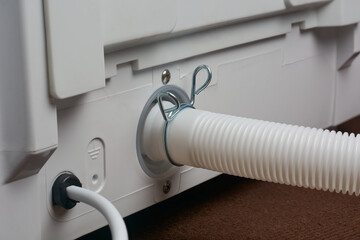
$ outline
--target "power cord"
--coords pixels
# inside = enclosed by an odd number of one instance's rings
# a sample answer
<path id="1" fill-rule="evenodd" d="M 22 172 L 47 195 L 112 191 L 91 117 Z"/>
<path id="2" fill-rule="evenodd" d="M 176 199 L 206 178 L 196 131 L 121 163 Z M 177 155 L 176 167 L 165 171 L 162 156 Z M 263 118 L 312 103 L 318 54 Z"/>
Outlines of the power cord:
<path id="1" fill-rule="evenodd" d="M 124 221 L 122 217 L 118 211 L 112 203 L 108 200 L 99 194 L 93 192 L 89 190 L 82 188 L 82 185 L 78 178 L 72 173 L 63 173 L 56 179 L 53 185 L 52 189 L 53 205 L 59 205 L 66 209 L 70 209 L 74 207 L 78 202 L 82 202 L 87 204 L 93 207 L 103 214 L 103 215 L 108 222 L 110 227 L 113 240 L 127 240 L 128 236 L 126 226 Z"/>

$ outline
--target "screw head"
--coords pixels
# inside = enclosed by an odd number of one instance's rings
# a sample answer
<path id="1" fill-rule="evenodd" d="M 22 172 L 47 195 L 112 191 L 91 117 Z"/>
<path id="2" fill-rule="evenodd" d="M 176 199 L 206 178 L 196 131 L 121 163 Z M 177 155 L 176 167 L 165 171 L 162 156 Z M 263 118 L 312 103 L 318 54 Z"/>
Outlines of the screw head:
<path id="1" fill-rule="evenodd" d="M 163 70 L 162 75 L 162 83 L 165 85 L 170 81 L 171 75 L 170 71 L 168 69 L 164 69 L 166 70 Z"/>
<path id="2" fill-rule="evenodd" d="M 163 192 L 166 194 L 170 192 L 171 188 L 171 182 L 172 181 L 168 180 L 164 183 L 163 188 Z"/>

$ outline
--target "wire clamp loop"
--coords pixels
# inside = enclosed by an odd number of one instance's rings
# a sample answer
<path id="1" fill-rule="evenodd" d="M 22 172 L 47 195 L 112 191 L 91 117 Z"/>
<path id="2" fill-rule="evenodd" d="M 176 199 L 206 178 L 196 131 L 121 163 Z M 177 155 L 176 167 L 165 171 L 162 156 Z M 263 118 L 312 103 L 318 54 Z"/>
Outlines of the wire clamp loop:
<path id="1" fill-rule="evenodd" d="M 178 100 L 176 96 L 170 92 L 165 91 L 161 92 L 157 95 L 157 101 L 160 111 L 165 122 L 164 126 L 163 135 L 163 147 L 168 160 L 171 164 L 178 166 L 183 166 L 174 162 L 171 158 L 168 151 L 167 142 L 167 136 L 168 126 L 169 122 L 173 120 L 183 109 L 188 108 L 194 108 L 195 99 L 195 95 L 197 95 L 201 92 L 210 84 L 212 77 L 212 73 L 210 68 L 206 65 L 199 65 L 194 71 L 192 79 L 192 85 L 190 99 L 190 103 L 182 103 Z M 197 90 L 196 88 L 197 74 L 204 69 L 207 73 L 207 78 L 205 82 Z M 174 106 L 169 107 L 165 109 L 164 102 L 165 101 L 172 103 Z"/>

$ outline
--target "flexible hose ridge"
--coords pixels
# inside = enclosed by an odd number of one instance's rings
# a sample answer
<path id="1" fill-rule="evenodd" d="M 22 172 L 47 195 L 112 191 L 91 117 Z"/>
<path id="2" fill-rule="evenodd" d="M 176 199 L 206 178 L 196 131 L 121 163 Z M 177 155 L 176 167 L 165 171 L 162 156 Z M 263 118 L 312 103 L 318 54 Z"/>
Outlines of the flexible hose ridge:
<path id="1" fill-rule="evenodd" d="M 260 180 L 321 190 L 319 189 L 359 195 L 360 187 L 359 181 L 360 167 L 360 135 L 351 134 L 299 126 L 264 121 L 237 117 L 197 110 L 189 110 L 182 113 L 174 119 L 169 130 L 168 144 L 173 146 L 169 151 L 172 158 L 178 163 L 208 169 L 239 176 Z M 188 153 L 181 154 L 171 150 L 183 141 L 187 141 L 187 146 L 181 151 L 188 151 Z M 184 137 L 172 136 L 173 134 L 184 135 Z M 179 134 L 182 130 L 185 134 Z"/>

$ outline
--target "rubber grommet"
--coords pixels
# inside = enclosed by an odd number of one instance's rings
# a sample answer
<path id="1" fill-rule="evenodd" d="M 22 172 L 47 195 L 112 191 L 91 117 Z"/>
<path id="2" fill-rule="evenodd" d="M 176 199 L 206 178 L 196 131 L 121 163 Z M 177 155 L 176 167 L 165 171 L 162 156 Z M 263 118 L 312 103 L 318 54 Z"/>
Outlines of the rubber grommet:
<path id="1" fill-rule="evenodd" d="M 172 85 L 168 85 L 160 88 L 155 91 L 150 97 L 146 103 L 143 109 L 139 119 L 137 130 L 136 143 L 136 147 L 138 159 L 141 167 L 147 175 L 153 178 L 158 179 L 163 179 L 168 177 L 172 175 L 178 171 L 178 167 L 175 166 L 169 162 L 166 161 L 162 162 L 161 161 L 157 162 L 153 161 L 143 154 L 141 150 L 142 148 L 141 144 L 141 140 L 145 123 L 147 116 L 153 107 L 157 107 L 157 97 L 160 92 L 169 92 L 175 95 L 181 103 L 190 103 L 190 99 L 189 99 L 187 94 L 180 88 Z"/>
<path id="2" fill-rule="evenodd" d="M 75 186 L 82 187 L 82 185 L 80 181 L 74 174 L 70 173 L 64 173 L 60 175 L 59 175 L 55 181 L 52 187 L 52 196 L 53 206 L 57 205 L 61 206 L 66 209 L 70 209 L 74 207 L 77 203 L 77 201 L 70 199 L 67 195 L 66 188 L 70 186 Z"/>

